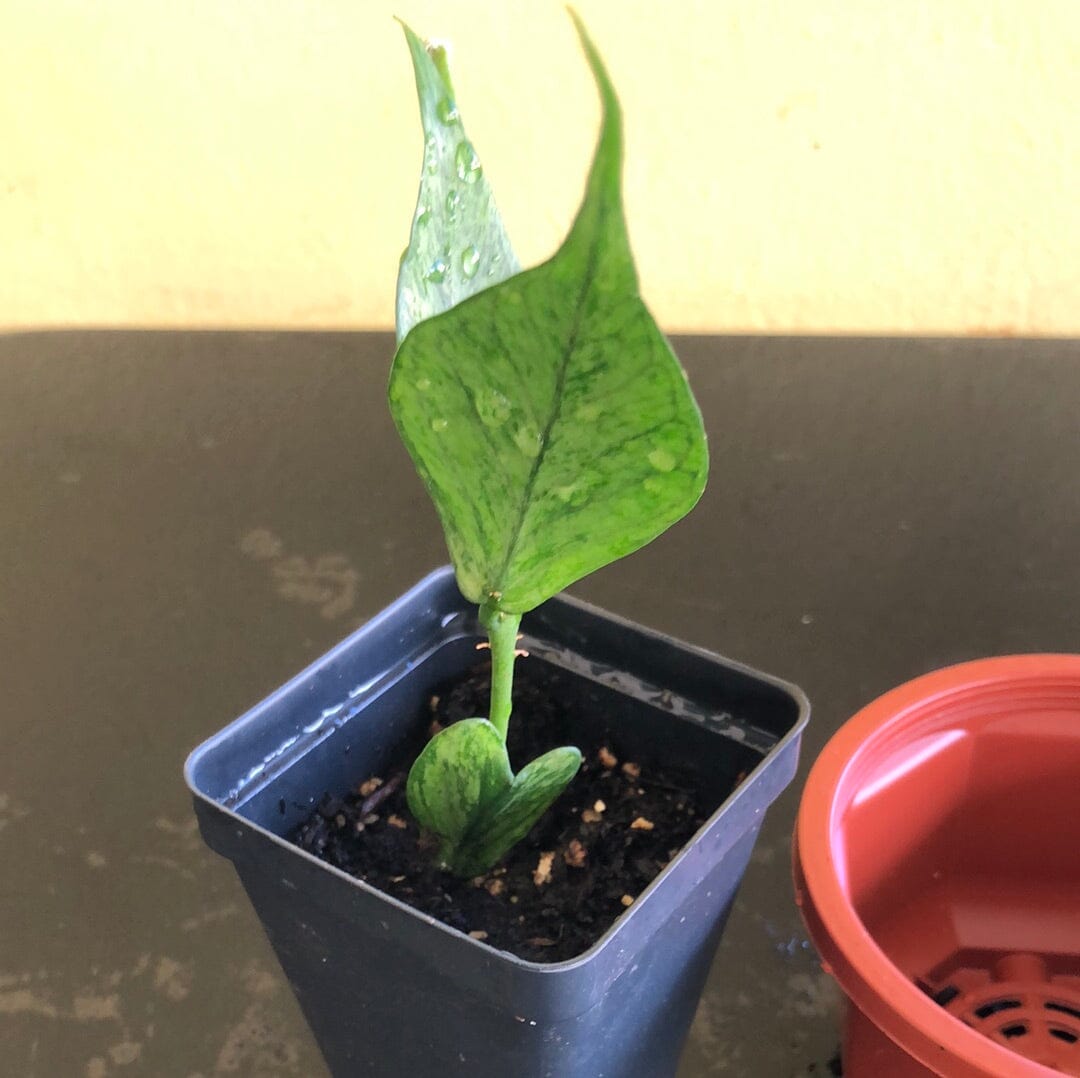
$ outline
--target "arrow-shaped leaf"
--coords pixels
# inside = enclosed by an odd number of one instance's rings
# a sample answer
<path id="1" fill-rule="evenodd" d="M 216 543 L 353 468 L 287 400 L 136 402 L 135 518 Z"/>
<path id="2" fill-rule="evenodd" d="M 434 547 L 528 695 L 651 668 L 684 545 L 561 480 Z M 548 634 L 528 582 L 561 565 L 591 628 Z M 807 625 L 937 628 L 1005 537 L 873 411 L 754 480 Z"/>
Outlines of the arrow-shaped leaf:
<path id="1" fill-rule="evenodd" d="M 426 46 L 408 26 L 403 25 L 413 62 L 425 141 L 424 164 L 409 244 L 402 257 L 397 284 L 396 324 L 399 343 L 416 323 L 452 307 L 461 300 L 516 273 L 519 268 L 473 145 L 466 136 L 456 105 L 444 47 L 436 45 Z"/>
<path id="2" fill-rule="evenodd" d="M 708 453 L 701 418 L 681 367 L 640 298 L 625 225 L 621 193 L 622 121 L 615 93 L 599 55 L 579 22 L 578 30 L 603 102 L 603 126 L 582 205 L 566 241 L 550 261 L 479 293 L 413 328 L 398 350 L 391 375 L 390 400 L 395 422 L 441 517 L 462 593 L 477 604 L 494 598 L 500 610 L 524 613 L 586 574 L 645 545 L 691 509 L 704 489 Z"/>

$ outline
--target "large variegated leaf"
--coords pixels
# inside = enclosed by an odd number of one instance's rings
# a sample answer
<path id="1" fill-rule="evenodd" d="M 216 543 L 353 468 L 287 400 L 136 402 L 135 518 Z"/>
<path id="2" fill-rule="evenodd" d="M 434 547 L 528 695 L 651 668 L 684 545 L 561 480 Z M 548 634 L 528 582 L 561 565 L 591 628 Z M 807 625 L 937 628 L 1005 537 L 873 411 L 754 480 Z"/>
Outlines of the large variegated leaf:
<path id="1" fill-rule="evenodd" d="M 462 594 L 478 604 L 493 599 L 502 611 L 525 612 L 588 573 L 643 546 L 688 512 L 704 490 L 708 454 L 700 414 L 680 365 L 639 296 L 624 218 L 621 190 L 622 120 L 614 90 L 593 44 L 577 25 L 603 101 L 603 124 L 583 203 L 568 237 L 552 260 L 500 283 L 413 327 L 397 351 L 389 387 L 394 420 L 441 517 Z"/>

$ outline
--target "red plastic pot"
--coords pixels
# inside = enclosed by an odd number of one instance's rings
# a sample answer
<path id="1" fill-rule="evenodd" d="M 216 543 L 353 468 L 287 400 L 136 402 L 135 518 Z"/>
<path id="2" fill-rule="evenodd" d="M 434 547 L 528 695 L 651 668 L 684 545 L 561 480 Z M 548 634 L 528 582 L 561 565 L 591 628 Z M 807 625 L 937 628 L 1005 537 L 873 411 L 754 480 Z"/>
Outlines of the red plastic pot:
<path id="1" fill-rule="evenodd" d="M 803 795 L 795 834 L 794 867 L 797 899 L 815 946 L 849 999 L 843 1051 L 845 1078 L 1046 1078 L 1080 1074 L 1080 655 L 1025 655 L 975 661 L 923 676 L 878 698 L 842 727 L 815 762 Z"/>

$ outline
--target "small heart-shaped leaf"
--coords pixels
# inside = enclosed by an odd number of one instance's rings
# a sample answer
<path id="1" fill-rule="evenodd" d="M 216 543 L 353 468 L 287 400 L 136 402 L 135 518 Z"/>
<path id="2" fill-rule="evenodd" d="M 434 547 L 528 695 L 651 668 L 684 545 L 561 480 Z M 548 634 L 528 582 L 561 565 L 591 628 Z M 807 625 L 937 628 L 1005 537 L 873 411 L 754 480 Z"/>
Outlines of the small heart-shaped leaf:
<path id="1" fill-rule="evenodd" d="M 513 846 L 525 836 L 539 818 L 566 787 L 580 768 L 582 756 L 576 747 L 561 747 L 550 751 L 532 761 L 518 773 L 509 789 L 502 793 L 477 820 L 461 842 L 455 861 L 454 870 L 465 876 L 476 875 L 490 868 Z"/>
<path id="2" fill-rule="evenodd" d="M 470 718 L 451 725 L 432 738 L 412 766 L 407 782 L 407 799 L 410 810 L 422 826 L 437 835 L 442 841 L 441 861 L 449 867 L 453 865 L 457 849 L 464 836 L 512 786 L 513 774 L 502 738 L 490 722 L 482 718 Z"/>

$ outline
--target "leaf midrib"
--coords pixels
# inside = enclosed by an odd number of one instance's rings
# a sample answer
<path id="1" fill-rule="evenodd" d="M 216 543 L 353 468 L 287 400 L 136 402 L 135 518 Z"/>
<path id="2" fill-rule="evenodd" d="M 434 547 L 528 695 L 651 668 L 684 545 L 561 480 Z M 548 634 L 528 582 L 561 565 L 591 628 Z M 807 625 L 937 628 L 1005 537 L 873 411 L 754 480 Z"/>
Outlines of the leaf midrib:
<path id="1" fill-rule="evenodd" d="M 516 552 L 537 479 L 547 455 L 551 432 L 561 416 L 566 375 L 582 327 L 584 304 L 592 282 L 598 258 L 606 213 L 602 212 L 597 215 L 597 225 L 590 244 L 582 284 L 575 301 L 573 321 L 556 378 L 554 406 L 541 435 L 540 451 L 534 461 L 524 486 L 506 555 L 496 577 L 495 590 L 500 592 L 510 565 Z"/>

